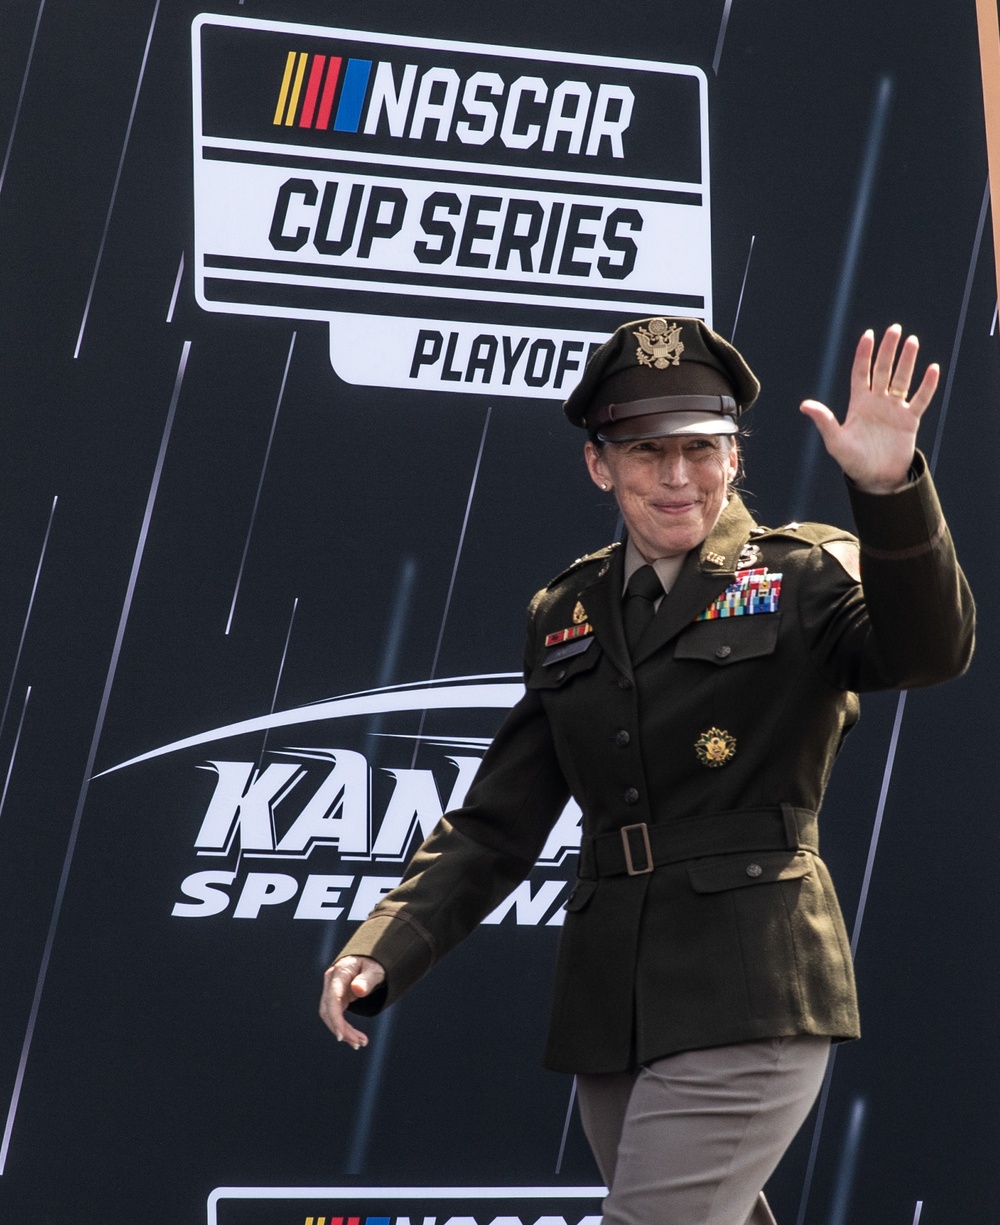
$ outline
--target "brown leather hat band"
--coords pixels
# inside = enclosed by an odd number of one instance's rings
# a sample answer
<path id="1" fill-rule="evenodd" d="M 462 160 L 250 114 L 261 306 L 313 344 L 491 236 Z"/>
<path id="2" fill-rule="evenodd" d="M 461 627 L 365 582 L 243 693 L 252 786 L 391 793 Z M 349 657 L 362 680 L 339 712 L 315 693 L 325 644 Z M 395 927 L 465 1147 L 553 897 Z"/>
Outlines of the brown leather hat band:
<path id="1" fill-rule="evenodd" d="M 681 395 L 679 396 L 655 397 L 618 404 L 608 404 L 587 415 L 584 422 L 585 426 L 591 430 L 607 424 L 635 417 L 678 412 L 700 412 L 739 417 L 740 410 L 735 399 L 729 396 L 709 395 Z"/>

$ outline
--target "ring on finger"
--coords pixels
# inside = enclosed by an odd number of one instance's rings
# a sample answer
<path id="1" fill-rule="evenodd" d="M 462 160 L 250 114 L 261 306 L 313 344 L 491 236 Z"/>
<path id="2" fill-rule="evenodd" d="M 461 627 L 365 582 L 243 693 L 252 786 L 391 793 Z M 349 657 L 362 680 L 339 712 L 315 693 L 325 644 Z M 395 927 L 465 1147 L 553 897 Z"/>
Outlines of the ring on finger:
<path id="1" fill-rule="evenodd" d="M 905 400 L 908 392 L 904 389 L 896 388 L 890 386 L 888 389 L 890 395 L 900 399 Z"/>

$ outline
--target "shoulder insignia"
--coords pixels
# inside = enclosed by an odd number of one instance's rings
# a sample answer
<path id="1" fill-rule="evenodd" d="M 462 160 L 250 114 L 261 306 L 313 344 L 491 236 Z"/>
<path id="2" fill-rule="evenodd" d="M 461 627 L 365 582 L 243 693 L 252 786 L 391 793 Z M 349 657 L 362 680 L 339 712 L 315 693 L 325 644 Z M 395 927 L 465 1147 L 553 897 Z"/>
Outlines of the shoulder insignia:
<path id="1" fill-rule="evenodd" d="M 616 549 L 621 548 L 620 544 L 616 542 L 592 553 L 576 559 L 572 564 L 559 573 L 546 585 L 545 590 L 550 590 L 567 577 L 586 565 L 592 562 L 608 560 L 613 554 Z"/>
<path id="2" fill-rule="evenodd" d="M 777 540 L 782 538 L 805 545 L 824 545 L 828 542 L 838 540 L 848 542 L 854 542 L 856 538 L 849 532 L 844 529 L 831 525 L 815 522 L 794 522 L 778 528 L 767 529 L 764 535 L 769 539 Z"/>
<path id="3" fill-rule="evenodd" d="M 861 582 L 860 563 L 860 551 L 858 543 L 852 540 L 840 538 L 826 541 L 822 543 L 823 550 L 835 558 L 854 582 Z"/>

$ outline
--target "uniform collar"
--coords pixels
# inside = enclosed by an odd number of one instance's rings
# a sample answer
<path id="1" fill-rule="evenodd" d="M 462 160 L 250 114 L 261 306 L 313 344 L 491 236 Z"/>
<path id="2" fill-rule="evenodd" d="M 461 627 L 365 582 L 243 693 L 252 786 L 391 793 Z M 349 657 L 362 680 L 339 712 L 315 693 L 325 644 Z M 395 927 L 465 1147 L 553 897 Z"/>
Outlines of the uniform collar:
<path id="1" fill-rule="evenodd" d="M 651 564 L 660 580 L 665 593 L 670 591 L 683 564 L 683 557 L 674 557 L 657 559 L 651 563 L 647 563 L 633 541 L 629 539 L 626 543 L 623 578 L 623 592 L 633 574 L 644 565 Z"/>
<path id="2" fill-rule="evenodd" d="M 737 493 L 731 491 L 728 501 L 712 531 L 697 551 L 698 566 L 702 573 L 731 575 L 735 573 L 739 556 L 756 523 Z"/>
<path id="3" fill-rule="evenodd" d="M 622 593 L 624 588 L 626 549 L 618 548 L 593 582 L 580 591 L 580 597 L 596 635 L 608 655 L 621 672 L 628 673 L 682 630 L 726 588 L 736 571 L 738 558 L 756 523 L 737 494 L 732 493 L 713 530 L 699 548 L 691 550 L 685 557 L 668 599 L 663 601 L 631 661 L 625 642 L 622 621 Z"/>

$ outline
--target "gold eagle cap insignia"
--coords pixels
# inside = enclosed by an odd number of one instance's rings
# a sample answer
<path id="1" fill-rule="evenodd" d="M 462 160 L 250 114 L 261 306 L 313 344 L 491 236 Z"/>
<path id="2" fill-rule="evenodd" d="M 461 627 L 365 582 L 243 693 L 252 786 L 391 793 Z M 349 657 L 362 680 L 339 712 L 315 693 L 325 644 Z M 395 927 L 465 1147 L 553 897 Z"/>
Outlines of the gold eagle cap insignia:
<path id="1" fill-rule="evenodd" d="M 639 343 L 636 352 L 638 364 L 662 370 L 671 365 L 677 366 L 686 347 L 680 337 L 681 325 L 669 321 L 663 318 L 653 318 L 644 326 L 633 332 Z"/>

